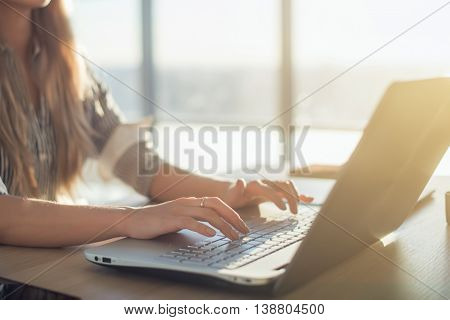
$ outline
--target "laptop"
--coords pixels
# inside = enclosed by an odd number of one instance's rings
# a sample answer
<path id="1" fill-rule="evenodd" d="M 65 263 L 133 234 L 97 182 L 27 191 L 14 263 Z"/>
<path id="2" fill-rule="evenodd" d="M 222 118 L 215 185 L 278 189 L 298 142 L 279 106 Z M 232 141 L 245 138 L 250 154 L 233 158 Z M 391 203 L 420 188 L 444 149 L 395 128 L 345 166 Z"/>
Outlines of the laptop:
<path id="1" fill-rule="evenodd" d="M 386 91 L 363 133 L 362 137 L 349 160 L 340 172 L 322 207 L 302 205 L 298 215 L 287 215 L 268 203 L 249 209 L 243 215 L 252 231 L 238 240 L 232 242 L 219 233 L 211 239 L 185 230 L 150 240 L 123 239 L 101 246 L 88 248 L 84 252 L 86 259 L 99 265 L 146 270 L 170 275 L 180 279 L 205 279 L 211 284 L 217 282 L 245 288 L 267 289 L 276 294 L 286 292 L 302 285 L 388 235 L 398 228 L 413 209 L 421 193 L 439 162 L 448 148 L 450 140 L 450 77 L 394 83 Z"/>

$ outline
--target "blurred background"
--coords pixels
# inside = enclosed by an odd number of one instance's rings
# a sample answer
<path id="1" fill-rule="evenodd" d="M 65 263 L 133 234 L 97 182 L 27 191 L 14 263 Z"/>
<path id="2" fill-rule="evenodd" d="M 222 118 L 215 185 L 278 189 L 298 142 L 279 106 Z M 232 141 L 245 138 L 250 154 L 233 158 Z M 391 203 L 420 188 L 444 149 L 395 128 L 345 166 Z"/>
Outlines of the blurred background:
<path id="1" fill-rule="evenodd" d="M 310 163 L 343 163 L 358 141 L 362 130 L 386 87 L 393 81 L 442 76 L 450 74 L 450 22 L 448 8 L 438 12 L 385 46 L 384 45 L 443 5 L 446 1 L 432 0 L 340 0 L 188 0 L 73 0 L 69 2 L 72 22 L 77 37 L 88 57 L 103 68 L 165 109 L 184 122 L 196 127 L 206 124 L 264 125 L 273 120 L 272 124 L 303 126 L 312 126 L 304 145 L 305 158 Z M 109 86 L 116 100 L 131 122 L 147 115 L 154 115 L 160 124 L 177 127 L 179 123 L 121 83 L 96 69 Z M 281 118 L 273 118 L 341 73 L 340 77 L 301 103 Z M 437 171 L 450 173 L 448 155 Z M 366 57 L 364 61 L 352 69 L 347 70 Z"/>

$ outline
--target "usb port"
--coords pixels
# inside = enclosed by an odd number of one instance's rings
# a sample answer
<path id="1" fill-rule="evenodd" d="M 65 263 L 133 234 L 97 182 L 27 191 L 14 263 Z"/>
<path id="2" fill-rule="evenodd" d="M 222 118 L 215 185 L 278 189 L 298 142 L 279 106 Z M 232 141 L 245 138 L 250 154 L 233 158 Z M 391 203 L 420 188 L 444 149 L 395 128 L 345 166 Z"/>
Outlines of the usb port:
<path id="1" fill-rule="evenodd" d="M 111 259 L 109 258 L 103 257 L 102 260 L 103 263 L 111 263 Z"/>

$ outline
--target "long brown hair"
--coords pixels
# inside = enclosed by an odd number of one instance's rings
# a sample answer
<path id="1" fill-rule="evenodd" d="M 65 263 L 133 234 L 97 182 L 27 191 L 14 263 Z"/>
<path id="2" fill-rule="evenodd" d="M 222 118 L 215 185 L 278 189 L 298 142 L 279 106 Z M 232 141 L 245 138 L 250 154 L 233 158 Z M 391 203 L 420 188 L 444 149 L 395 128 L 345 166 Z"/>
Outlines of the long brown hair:
<path id="1" fill-rule="evenodd" d="M 37 43 L 40 48 L 40 53 L 33 62 L 29 71 L 33 81 L 45 102 L 45 106 L 50 114 L 55 134 L 56 150 L 55 158 L 56 162 L 56 186 L 59 190 L 63 189 L 69 190 L 72 183 L 80 171 L 85 158 L 92 148 L 90 137 L 91 130 L 86 120 L 82 104 L 83 96 L 85 90 L 82 79 L 84 71 L 74 53 L 74 39 L 62 1 L 54 0 L 46 7 L 33 10 L 31 16 L 33 22 L 32 41 Z M 32 104 L 30 92 L 27 87 L 24 69 L 18 58 L 13 55 L 6 55 L 0 54 L 0 93 L 3 97 L 0 107 L 0 144 L 7 156 L 13 175 L 9 193 L 18 195 L 40 197 L 34 171 L 33 156 L 30 151 L 27 112 Z M 7 64 L 16 66 L 16 70 L 22 71 L 14 74 L 8 74 Z M 30 43 L 30 53 L 32 48 L 32 43 Z"/>

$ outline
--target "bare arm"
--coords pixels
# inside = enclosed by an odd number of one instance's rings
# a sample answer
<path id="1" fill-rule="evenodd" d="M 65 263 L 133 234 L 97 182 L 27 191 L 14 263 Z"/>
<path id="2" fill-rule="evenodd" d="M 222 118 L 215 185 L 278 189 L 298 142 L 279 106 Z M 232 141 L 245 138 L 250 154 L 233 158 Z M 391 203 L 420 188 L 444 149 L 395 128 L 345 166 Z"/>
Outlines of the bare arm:
<path id="1" fill-rule="evenodd" d="M 89 242 L 94 242 L 121 236 L 124 236 L 119 227 L 121 221 L 130 208 L 116 208 L 85 206 L 63 205 L 50 202 L 3 195 L 0 199 L 0 243 L 23 246 L 54 247 L 77 245 Z"/>
<path id="2" fill-rule="evenodd" d="M 218 197 L 231 207 L 235 209 L 268 201 L 275 203 L 282 210 L 287 209 L 286 204 L 287 202 L 292 213 L 297 213 L 299 201 L 306 203 L 312 202 L 313 198 L 302 194 L 298 191 L 293 182 L 289 180 L 279 181 L 261 180 L 257 180 L 246 182 L 241 179 L 232 182 L 196 175 L 167 164 L 163 164 L 153 178 L 153 182 L 150 187 L 149 194 L 150 198 L 159 201 L 166 201 L 182 197 Z"/>
<path id="3" fill-rule="evenodd" d="M 215 235 L 215 230 L 199 221 L 205 221 L 209 223 L 231 239 L 238 239 L 237 230 L 243 233 L 248 232 L 248 228 L 236 212 L 218 198 L 209 198 L 207 206 L 201 207 L 201 198 L 182 198 L 160 204 L 138 208 L 121 208 L 86 206 L 64 205 L 45 201 L 26 199 L 12 196 L 2 195 L 0 199 L 0 243 L 12 245 L 39 247 L 58 247 L 76 245 L 99 241 L 122 236 L 140 239 L 150 239 L 163 234 L 174 232 L 183 229 L 188 229 L 206 236 L 211 236 Z"/>
<path id="4" fill-rule="evenodd" d="M 219 180 L 202 176 L 183 170 L 171 165 L 164 163 L 153 178 L 149 192 L 150 198 L 160 202 L 176 199 L 182 197 L 222 197 L 232 184 L 231 182 Z"/>

